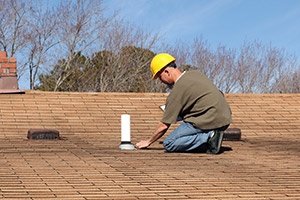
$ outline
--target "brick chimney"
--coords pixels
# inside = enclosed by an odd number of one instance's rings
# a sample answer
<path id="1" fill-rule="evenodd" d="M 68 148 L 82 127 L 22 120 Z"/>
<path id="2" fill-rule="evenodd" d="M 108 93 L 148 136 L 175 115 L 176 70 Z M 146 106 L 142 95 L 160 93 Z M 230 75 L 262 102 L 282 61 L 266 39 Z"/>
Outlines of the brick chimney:
<path id="1" fill-rule="evenodd" d="M 16 63 L 16 59 L 12 57 L 11 58 L 7 58 L 7 56 L 6 52 L 2 51 L 0 51 L 0 90 L 17 90 L 18 88 L 17 76 Z"/>

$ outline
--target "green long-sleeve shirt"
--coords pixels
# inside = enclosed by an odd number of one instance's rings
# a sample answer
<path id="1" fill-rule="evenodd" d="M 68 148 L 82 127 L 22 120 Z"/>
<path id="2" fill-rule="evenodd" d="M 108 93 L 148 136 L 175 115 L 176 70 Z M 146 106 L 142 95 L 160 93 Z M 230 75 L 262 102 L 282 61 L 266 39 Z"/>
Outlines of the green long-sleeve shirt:
<path id="1" fill-rule="evenodd" d="M 174 85 L 171 92 L 167 98 L 166 105 L 166 109 L 162 118 L 161 122 L 168 124 L 176 123 L 178 115 L 183 121 L 192 123 L 195 126 L 203 130 L 210 130 L 219 128 L 230 124 L 232 119 L 231 118 L 231 111 L 229 105 L 226 101 L 223 95 L 208 78 L 199 72 L 194 70 L 192 71 L 188 71 L 179 78 Z"/>

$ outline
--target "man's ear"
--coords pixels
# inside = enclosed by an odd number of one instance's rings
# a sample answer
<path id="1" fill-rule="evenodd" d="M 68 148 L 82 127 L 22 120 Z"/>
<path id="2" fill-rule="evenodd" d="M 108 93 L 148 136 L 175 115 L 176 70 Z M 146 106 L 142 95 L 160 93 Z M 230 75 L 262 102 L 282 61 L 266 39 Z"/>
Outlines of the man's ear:
<path id="1" fill-rule="evenodd" d="M 168 77 L 170 75 L 170 71 L 169 68 L 167 68 L 163 71 L 166 73 L 167 73 Z"/>

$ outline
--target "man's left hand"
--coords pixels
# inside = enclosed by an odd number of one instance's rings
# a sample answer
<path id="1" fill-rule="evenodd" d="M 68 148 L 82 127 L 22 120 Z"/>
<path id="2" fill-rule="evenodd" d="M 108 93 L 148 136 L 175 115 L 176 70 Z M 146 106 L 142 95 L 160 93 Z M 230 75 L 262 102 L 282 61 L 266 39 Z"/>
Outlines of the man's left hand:
<path id="1" fill-rule="evenodd" d="M 150 146 L 150 142 L 147 140 L 143 140 L 139 142 L 136 144 L 137 149 L 138 148 L 141 149 L 148 148 L 146 147 Z"/>

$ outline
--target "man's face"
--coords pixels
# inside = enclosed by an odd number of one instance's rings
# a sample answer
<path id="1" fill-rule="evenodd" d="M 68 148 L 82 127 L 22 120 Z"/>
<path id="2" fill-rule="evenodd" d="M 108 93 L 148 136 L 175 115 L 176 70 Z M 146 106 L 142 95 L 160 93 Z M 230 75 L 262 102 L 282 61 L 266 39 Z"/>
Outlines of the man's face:
<path id="1" fill-rule="evenodd" d="M 170 87 L 172 87 L 172 86 L 174 83 L 171 76 L 170 71 L 168 68 L 164 68 L 166 69 L 163 69 L 160 73 L 158 77 L 160 80 L 162 82 Z"/>

